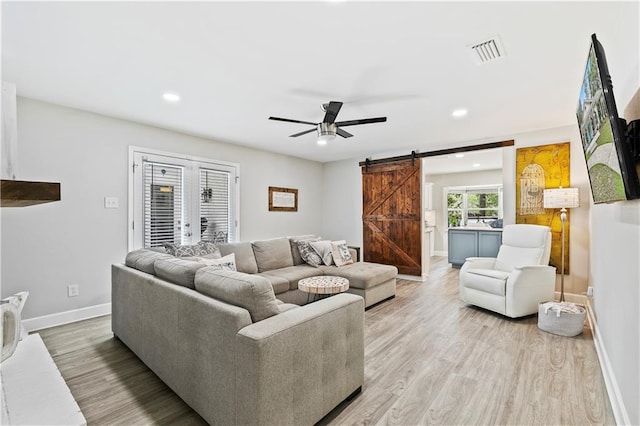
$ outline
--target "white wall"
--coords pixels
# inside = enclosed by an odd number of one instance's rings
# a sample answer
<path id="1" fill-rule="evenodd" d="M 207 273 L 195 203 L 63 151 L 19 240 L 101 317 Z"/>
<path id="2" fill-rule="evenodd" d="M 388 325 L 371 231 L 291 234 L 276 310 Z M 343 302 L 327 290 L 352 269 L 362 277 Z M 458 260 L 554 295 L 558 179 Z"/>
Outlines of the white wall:
<path id="1" fill-rule="evenodd" d="M 25 319 L 103 304 L 110 302 L 110 264 L 123 261 L 127 250 L 127 166 L 129 145 L 240 163 L 240 239 L 247 240 L 307 233 L 320 233 L 322 229 L 322 214 L 323 166 L 319 163 L 223 143 L 23 98 L 18 98 L 18 147 L 19 179 L 61 182 L 61 201 L 23 208 L 0 208 L 2 224 L 2 297 L 24 290 L 31 292 L 23 313 Z M 299 212 L 268 212 L 268 186 L 290 187 L 299 189 Z M 104 209 L 104 196 L 119 197 L 120 209 Z M 80 296 L 67 298 L 67 287 L 70 283 L 79 285 Z"/>
<path id="2" fill-rule="evenodd" d="M 361 169 L 358 164 L 362 159 L 353 159 L 335 162 L 325 163 L 323 173 L 323 216 L 322 237 L 334 240 L 346 240 L 349 245 L 362 247 L 363 230 L 362 225 L 362 184 Z"/>
<path id="3" fill-rule="evenodd" d="M 640 291 L 640 199 L 630 202 L 622 202 L 611 205 L 596 205 L 592 207 L 591 220 L 591 239 L 592 243 L 591 260 L 592 285 L 594 286 L 594 307 L 601 339 L 610 365 L 604 367 L 609 368 L 621 396 L 628 420 L 618 419 L 623 424 L 640 424 Z"/>

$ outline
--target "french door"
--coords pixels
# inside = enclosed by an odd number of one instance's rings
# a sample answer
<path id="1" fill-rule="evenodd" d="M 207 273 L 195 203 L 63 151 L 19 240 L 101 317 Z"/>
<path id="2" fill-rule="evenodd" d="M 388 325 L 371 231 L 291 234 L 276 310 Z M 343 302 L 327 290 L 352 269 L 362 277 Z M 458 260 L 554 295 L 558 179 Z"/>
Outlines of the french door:
<path id="1" fill-rule="evenodd" d="M 148 152 L 131 148 L 130 191 L 130 214 L 129 249 L 161 247 L 164 243 L 185 244 L 193 244 L 199 241 L 223 242 L 234 241 L 239 237 L 238 208 L 238 165 L 163 153 Z"/>

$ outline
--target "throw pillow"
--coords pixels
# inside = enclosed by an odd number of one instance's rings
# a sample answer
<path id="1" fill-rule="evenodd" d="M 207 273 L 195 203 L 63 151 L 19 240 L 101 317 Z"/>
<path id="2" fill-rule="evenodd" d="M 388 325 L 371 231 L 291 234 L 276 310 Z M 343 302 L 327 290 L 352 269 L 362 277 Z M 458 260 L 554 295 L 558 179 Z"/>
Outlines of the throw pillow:
<path id="1" fill-rule="evenodd" d="M 216 269 L 233 271 L 237 271 L 235 263 L 235 255 L 236 254 L 232 253 L 228 255 L 220 258 L 214 258 L 196 257 L 195 260 L 208 266 L 212 266 L 216 268 Z"/>
<path id="2" fill-rule="evenodd" d="M 322 241 L 312 242 L 310 244 L 312 247 L 321 258 L 324 265 L 330 266 L 330 265 L 334 264 L 332 253 L 332 245 L 331 241 L 323 240 Z"/>
<path id="3" fill-rule="evenodd" d="M 221 256 L 220 252 L 216 245 L 210 242 L 201 241 L 196 244 L 192 245 L 178 245 L 171 243 L 165 243 L 164 247 L 167 253 L 177 257 L 201 256 L 213 254 L 217 254 L 219 258 Z"/>
<path id="4" fill-rule="evenodd" d="M 321 239 L 315 235 L 311 234 L 304 235 L 292 236 L 288 237 L 290 241 L 291 249 L 293 260 L 293 265 L 301 265 L 305 263 L 301 257 L 297 245 L 297 241 L 306 240 L 310 240 L 317 241 Z"/>
<path id="5" fill-rule="evenodd" d="M 334 241 L 330 244 L 334 262 L 338 267 L 353 263 L 353 259 L 350 253 L 347 245 L 345 240 L 338 241 Z"/>
<path id="6" fill-rule="evenodd" d="M 304 240 L 302 241 L 297 241 L 296 243 L 298 247 L 301 256 L 304 261 L 311 266 L 318 267 L 324 263 L 322 259 L 313 248 L 311 245 L 312 240 Z"/>

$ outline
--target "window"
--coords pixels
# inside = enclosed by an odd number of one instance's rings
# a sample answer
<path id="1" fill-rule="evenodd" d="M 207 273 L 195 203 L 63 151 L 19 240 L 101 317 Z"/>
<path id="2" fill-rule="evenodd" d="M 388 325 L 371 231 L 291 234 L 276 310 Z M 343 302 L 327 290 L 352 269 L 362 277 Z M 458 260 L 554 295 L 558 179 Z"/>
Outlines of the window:
<path id="1" fill-rule="evenodd" d="M 143 162 L 143 180 L 145 187 L 143 192 L 144 202 L 143 206 L 144 228 L 144 247 L 157 247 L 166 242 L 173 242 L 180 241 L 181 236 L 180 225 L 182 221 L 183 189 L 183 168 L 156 163 Z"/>
<path id="2" fill-rule="evenodd" d="M 207 169 L 200 169 L 200 240 L 215 242 L 229 242 L 230 217 L 229 212 L 229 201 L 230 173 L 224 171 Z"/>
<path id="3" fill-rule="evenodd" d="M 164 243 L 193 244 L 199 241 L 224 242 L 237 240 L 238 234 L 238 165 L 165 153 L 157 153 L 130 148 L 131 163 L 130 176 L 130 216 L 129 249 L 161 247 Z"/>
<path id="4" fill-rule="evenodd" d="M 466 212 L 467 223 L 477 222 L 485 222 L 489 220 L 498 220 L 499 203 L 498 200 L 500 195 L 496 192 L 480 192 L 478 193 L 466 193 L 467 199 L 467 214 Z"/>
<path id="5" fill-rule="evenodd" d="M 458 193 L 452 192 L 447 194 L 447 208 L 448 226 L 459 226 L 463 215 L 463 193 Z"/>
<path id="6" fill-rule="evenodd" d="M 496 186 L 478 187 L 455 187 L 445 188 L 447 211 L 448 227 L 471 225 L 484 223 L 488 224 L 493 221 L 502 218 L 502 185 L 494 185 Z"/>

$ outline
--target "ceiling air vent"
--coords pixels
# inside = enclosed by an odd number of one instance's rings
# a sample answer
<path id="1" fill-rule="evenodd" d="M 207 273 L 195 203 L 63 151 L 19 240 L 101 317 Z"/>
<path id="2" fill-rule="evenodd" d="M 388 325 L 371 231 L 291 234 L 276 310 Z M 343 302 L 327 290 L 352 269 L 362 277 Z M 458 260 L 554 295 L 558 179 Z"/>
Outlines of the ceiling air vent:
<path id="1" fill-rule="evenodd" d="M 470 46 L 473 58 L 477 65 L 483 64 L 497 60 L 505 56 L 505 52 L 500 39 L 498 35 L 490 39 L 477 43 Z"/>

